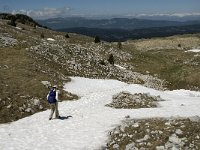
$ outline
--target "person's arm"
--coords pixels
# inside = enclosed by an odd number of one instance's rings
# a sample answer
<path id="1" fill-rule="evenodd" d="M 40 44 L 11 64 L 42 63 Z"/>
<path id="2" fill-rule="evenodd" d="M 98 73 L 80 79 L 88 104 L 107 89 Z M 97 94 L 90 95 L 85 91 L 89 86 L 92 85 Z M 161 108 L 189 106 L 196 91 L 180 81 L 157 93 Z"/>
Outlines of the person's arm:
<path id="1" fill-rule="evenodd" d="M 49 94 L 48 92 L 47 96 L 47 100 L 48 100 Z"/>
<path id="2" fill-rule="evenodd" d="M 59 101 L 58 99 L 58 95 L 59 93 L 56 89 L 56 100 Z"/>

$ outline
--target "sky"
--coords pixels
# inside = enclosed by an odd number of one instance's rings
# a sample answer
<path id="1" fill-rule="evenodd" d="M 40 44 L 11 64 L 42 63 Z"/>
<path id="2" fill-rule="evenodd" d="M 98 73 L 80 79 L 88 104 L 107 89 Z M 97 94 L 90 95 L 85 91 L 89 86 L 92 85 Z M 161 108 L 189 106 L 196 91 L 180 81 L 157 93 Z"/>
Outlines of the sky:
<path id="1" fill-rule="evenodd" d="M 200 0 L 0 0 L 0 12 L 21 13 L 26 14 L 34 18 L 48 18 L 59 17 L 80 16 L 85 17 L 106 16 L 127 16 L 162 15 L 175 15 L 181 17 L 187 15 L 200 15 Z"/>

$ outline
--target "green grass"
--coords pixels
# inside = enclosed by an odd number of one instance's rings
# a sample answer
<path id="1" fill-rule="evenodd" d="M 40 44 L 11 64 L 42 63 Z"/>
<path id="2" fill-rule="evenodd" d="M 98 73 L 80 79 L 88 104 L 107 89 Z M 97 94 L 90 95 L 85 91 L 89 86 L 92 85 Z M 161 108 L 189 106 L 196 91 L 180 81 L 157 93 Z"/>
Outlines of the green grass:
<path id="1" fill-rule="evenodd" d="M 133 49 L 131 45 L 124 45 L 124 50 L 131 53 L 133 57 L 131 61 L 127 62 L 129 63 L 134 66 L 135 66 L 134 71 L 144 73 L 145 75 L 146 71 L 149 71 L 151 75 L 158 76 L 158 77 L 167 81 L 167 87 L 172 90 L 175 89 L 189 89 L 196 90 L 200 89 L 200 77 L 199 79 L 198 75 L 200 72 L 200 56 L 194 57 L 195 53 L 187 53 L 182 50 L 153 50 L 145 51 Z M 187 62 L 189 63 L 184 63 Z"/>
<path id="2" fill-rule="evenodd" d="M 67 93 L 62 90 L 63 83 L 70 81 L 68 77 L 65 81 L 59 78 L 59 74 L 61 71 L 58 72 L 58 65 L 49 63 L 42 59 L 41 60 L 32 58 L 30 54 L 23 47 L 18 45 L 17 47 L 0 48 L 1 53 L 0 58 L 1 62 L 0 63 L 1 68 L 0 69 L 0 100 L 1 98 L 0 105 L 0 123 L 3 123 L 17 120 L 24 117 L 32 114 L 36 112 L 41 111 L 48 109 L 48 104 L 46 98 L 47 92 L 48 94 L 49 89 L 44 86 L 40 81 L 49 81 L 53 84 L 58 84 L 61 91 L 60 98 L 62 100 L 68 100 L 77 99 L 78 97 L 74 95 Z M 36 98 L 40 100 L 40 104 L 42 105 L 43 109 L 37 108 L 39 107 L 31 106 L 34 112 L 29 113 L 24 111 L 20 111 L 19 108 L 24 106 L 24 104 L 27 108 L 32 98 Z"/>

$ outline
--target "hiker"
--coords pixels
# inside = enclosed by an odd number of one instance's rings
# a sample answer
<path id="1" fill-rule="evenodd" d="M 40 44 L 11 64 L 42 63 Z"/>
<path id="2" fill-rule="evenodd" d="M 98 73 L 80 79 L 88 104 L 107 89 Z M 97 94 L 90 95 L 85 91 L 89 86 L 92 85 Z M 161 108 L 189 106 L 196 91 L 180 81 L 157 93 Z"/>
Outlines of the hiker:
<path id="1" fill-rule="evenodd" d="M 49 92 L 47 96 L 47 99 L 50 106 L 51 112 L 49 118 L 49 120 L 51 120 L 53 116 L 53 115 L 55 111 L 55 118 L 61 119 L 60 118 L 62 117 L 59 116 L 58 105 L 58 94 L 57 87 L 55 84 Z"/>

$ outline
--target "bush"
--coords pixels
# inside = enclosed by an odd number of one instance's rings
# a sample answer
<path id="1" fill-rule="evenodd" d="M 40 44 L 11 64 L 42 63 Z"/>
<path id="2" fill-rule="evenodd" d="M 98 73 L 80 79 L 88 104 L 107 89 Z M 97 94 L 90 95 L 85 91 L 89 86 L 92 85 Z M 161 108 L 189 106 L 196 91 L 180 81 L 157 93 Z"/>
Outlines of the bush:
<path id="1" fill-rule="evenodd" d="M 106 66 L 106 62 L 105 64 L 104 60 L 100 60 L 99 63 L 101 65 L 102 65 Z"/>
<path id="2" fill-rule="evenodd" d="M 95 43 L 99 43 L 100 42 L 100 38 L 97 36 L 95 36 L 95 40 L 94 41 Z"/>
<path id="3" fill-rule="evenodd" d="M 110 54 L 108 60 L 109 63 L 113 65 L 114 65 L 114 58 L 113 54 Z"/>
<path id="4" fill-rule="evenodd" d="M 14 19 L 11 20 L 6 24 L 16 27 L 16 24 L 14 20 L 12 20 Z"/>
<path id="5" fill-rule="evenodd" d="M 117 42 L 119 43 L 117 44 L 119 49 L 123 48 L 122 47 L 122 43 L 121 42 Z"/>
<path id="6" fill-rule="evenodd" d="M 44 38 L 44 33 L 41 33 L 40 37 L 43 38 Z"/>
<path id="7" fill-rule="evenodd" d="M 67 35 L 66 33 L 65 38 L 70 38 L 68 34 Z"/>

